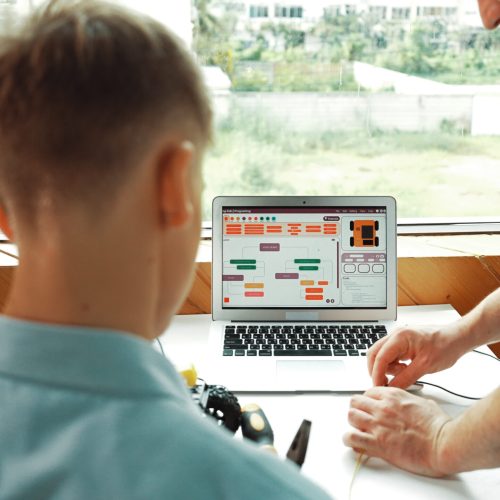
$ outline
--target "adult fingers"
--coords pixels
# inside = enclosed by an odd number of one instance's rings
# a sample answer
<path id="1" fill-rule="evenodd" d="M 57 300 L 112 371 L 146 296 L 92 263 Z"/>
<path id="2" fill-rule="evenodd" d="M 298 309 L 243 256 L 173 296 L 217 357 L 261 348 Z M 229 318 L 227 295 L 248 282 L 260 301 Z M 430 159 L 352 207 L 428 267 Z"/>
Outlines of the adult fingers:
<path id="1" fill-rule="evenodd" d="M 343 437 L 343 442 L 345 446 L 350 447 L 356 450 L 363 450 L 363 452 L 367 452 L 365 451 L 374 448 L 375 441 L 374 437 L 368 433 L 356 430 L 345 433 Z"/>
<path id="2" fill-rule="evenodd" d="M 367 413 L 359 410 L 355 408 L 351 408 L 348 413 L 348 422 L 354 427 L 359 430 L 364 432 L 370 430 L 373 423 L 373 417 Z"/>
<path id="3" fill-rule="evenodd" d="M 396 387 L 400 388 L 405 389 L 416 382 L 425 372 L 421 367 L 418 361 L 413 361 L 402 370 L 390 381 L 389 385 L 392 387 Z"/>
<path id="4" fill-rule="evenodd" d="M 371 376 L 372 375 L 373 367 L 377 355 L 382 347 L 387 341 L 390 338 L 386 336 L 379 340 L 374 344 L 372 346 L 368 351 L 367 354 L 367 358 L 369 375 Z"/>
<path id="5" fill-rule="evenodd" d="M 407 364 L 400 362 L 396 362 L 396 363 L 389 364 L 387 368 L 387 373 L 391 375 L 395 376 L 402 372 L 403 370 L 407 368 Z"/>
<path id="6" fill-rule="evenodd" d="M 403 359 L 408 350 L 408 342 L 403 336 L 396 336 L 394 337 L 389 337 L 389 339 L 381 348 L 378 353 L 374 362 L 372 374 L 371 374 L 374 385 L 385 385 L 387 382 L 386 372 L 387 374 L 387 367 L 393 363 Z"/>
<path id="7" fill-rule="evenodd" d="M 364 395 L 356 395 L 351 398 L 350 407 L 352 409 L 356 409 L 364 412 L 369 414 L 373 414 L 376 410 L 376 406 L 377 404 L 373 397 L 371 398 Z"/>

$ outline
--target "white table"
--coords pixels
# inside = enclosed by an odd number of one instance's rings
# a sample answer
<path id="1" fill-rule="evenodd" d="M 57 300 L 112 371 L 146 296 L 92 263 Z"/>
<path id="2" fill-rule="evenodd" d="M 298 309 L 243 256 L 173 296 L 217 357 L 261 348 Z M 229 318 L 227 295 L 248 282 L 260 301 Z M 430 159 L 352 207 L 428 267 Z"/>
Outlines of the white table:
<path id="1" fill-rule="evenodd" d="M 255 402 L 263 408 L 274 430 L 276 449 L 284 456 L 303 418 L 313 421 L 306 461 L 301 471 L 320 485 L 337 499 L 347 499 L 356 458 L 355 454 L 342 444 L 342 435 L 348 430 L 347 413 L 350 396 L 346 394 L 299 394 L 282 395 L 257 393 L 238 396 L 241 404 Z M 352 499 L 406 500 L 427 498 L 432 499 L 480 499 L 489 500 L 500 497 L 500 469 L 470 472 L 443 479 L 435 479 L 414 475 L 398 469 L 379 459 L 369 459 L 357 476 L 352 491 Z M 500 379 L 500 363 L 476 353 L 469 353 L 456 363 L 454 367 L 441 373 L 427 376 L 423 379 L 443 386 L 456 392 L 472 396 L 482 397 L 497 387 Z M 203 378 L 203 366 L 211 317 L 207 315 L 176 316 L 161 341 L 167 355 L 178 367 L 192 361 Z M 416 307 L 401 307 L 398 311 L 398 324 L 442 324 L 453 321 L 460 316 L 449 306 L 420 306 Z M 449 414 L 454 416 L 462 412 L 474 402 L 453 396 L 437 389 L 425 387 L 421 395 L 435 399 Z M 217 380 L 207 380 L 212 384 L 216 384 Z"/>

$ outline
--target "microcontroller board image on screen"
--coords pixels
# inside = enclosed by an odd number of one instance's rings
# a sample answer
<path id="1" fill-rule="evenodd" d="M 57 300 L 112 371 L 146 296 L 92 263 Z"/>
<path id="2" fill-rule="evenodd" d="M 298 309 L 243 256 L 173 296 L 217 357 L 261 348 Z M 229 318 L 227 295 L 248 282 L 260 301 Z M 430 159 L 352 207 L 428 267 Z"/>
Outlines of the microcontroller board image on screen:
<path id="1" fill-rule="evenodd" d="M 350 238 L 350 245 L 353 247 L 379 247 L 379 239 L 376 232 L 379 230 L 379 222 L 372 220 L 355 220 L 350 222 L 350 230 L 352 231 L 352 235 Z"/>

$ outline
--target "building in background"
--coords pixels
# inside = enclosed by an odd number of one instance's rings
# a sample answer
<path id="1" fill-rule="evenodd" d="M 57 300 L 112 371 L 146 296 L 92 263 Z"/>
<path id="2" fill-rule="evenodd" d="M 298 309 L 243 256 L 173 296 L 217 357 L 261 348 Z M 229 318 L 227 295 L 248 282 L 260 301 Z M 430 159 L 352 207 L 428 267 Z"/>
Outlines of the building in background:
<path id="1" fill-rule="evenodd" d="M 241 25 L 248 24 L 253 27 L 257 27 L 267 22 L 291 23 L 305 30 L 319 21 L 325 14 L 333 16 L 342 15 L 368 13 L 381 20 L 407 22 L 411 22 L 421 18 L 426 19 L 442 19 L 461 26 L 481 26 L 476 0 L 346 0 L 251 0 L 214 0 L 213 5 L 220 11 L 229 9 L 240 14 Z"/>

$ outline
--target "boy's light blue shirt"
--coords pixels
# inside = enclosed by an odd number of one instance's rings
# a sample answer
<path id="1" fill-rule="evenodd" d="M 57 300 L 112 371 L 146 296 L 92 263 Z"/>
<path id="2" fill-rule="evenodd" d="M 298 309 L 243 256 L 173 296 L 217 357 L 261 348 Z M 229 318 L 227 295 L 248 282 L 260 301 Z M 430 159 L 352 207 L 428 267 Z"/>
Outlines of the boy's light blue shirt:
<path id="1" fill-rule="evenodd" d="M 158 499 L 216 500 L 231 499 L 320 499 L 329 498 L 322 490 L 301 476 L 295 467 L 235 439 L 200 415 L 175 369 L 144 340 L 122 332 L 28 322 L 0 316 L 0 496 L 1 500 L 26 499 L 91 499 L 95 500 Z"/>

